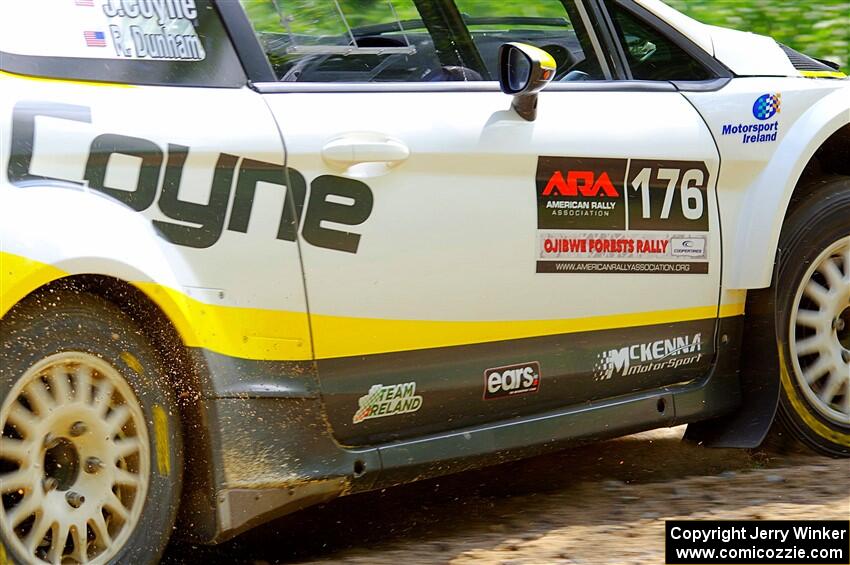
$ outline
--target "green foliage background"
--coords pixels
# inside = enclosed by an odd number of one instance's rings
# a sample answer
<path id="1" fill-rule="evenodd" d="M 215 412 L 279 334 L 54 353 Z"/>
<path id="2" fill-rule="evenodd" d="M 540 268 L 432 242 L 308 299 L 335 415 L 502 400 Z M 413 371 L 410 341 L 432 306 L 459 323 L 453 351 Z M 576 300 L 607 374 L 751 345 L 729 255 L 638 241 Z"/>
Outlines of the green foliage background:
<path id="1" fill-rule="evenodd" d="M 840 64 L 846 72 L 850 72 L 850 1 L 842 0 L 664 0 L 670 5 L 704 23 L 772 36 L 778 41 L 811 56 L 830 60 Z"/>

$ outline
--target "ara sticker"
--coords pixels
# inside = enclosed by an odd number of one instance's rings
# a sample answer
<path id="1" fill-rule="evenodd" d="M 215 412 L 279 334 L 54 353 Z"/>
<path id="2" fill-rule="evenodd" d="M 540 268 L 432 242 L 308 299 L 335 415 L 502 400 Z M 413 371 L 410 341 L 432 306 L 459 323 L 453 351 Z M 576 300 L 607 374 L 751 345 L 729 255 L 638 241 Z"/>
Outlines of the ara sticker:
<path id="1" fill-rule="evenodd" d="M 709 170 L 704 162 L 687 161 L 541 156 L 538 160 L 535 187 L 537 206 L 537 242 L 536 273 L 708 274 L 709 270 L 708 250 L 709 220 L 708 190 L 711 183 Z"/>
<path id="2" fill-rule="evenodd" d="M 384 417 L 417 412 L 423 404 L 422 396 L 416 395 L 416 382 L 409 382 L 392 385 L 386 385 L 378 384 L 371 386 L 368 393 L 358 399 L 359 408 L 354 415 L 352 421 L 355 425 L 365 420 Z"/>

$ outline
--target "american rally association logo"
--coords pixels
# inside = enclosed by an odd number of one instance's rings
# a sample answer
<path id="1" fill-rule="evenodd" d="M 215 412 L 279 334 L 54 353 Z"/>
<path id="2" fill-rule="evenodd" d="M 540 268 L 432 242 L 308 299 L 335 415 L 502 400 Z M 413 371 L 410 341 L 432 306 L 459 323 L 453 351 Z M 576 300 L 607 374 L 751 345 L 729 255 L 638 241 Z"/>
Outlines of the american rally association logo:
<path id="1" fill-rule="evenodd" d="M 561 170 L 555 170 L 550 178 L 543 191 L 542 196 L 595 197 L 607 197 L 618 198 L 620 194 L 612 183 L 609 174 L 603 171 L 597 176 L 594 171 L 581 171 L 569 170 L 565 176 Z"/>
<path id="2" fill-rule="evenodd" d="M 753 115 L 758 119 L 763 121 L 772 118 L 781 111 L 781 93 L 776 93 L 774 94 L 765 94 L 759 97 L 754 104 L 753 109 Z"/>
<path id="3" fill-rule="evenodd" d="M 701 349 L 702 336 L 700 332 L 692 336 L 688 335 L 646 343 L 630 345 L 619 349 L 612 349 L 597 355 L 597 360 L 594 366 L 594 380 L 598 381 L 611 379 L 614 375 L 627 376 L 647 373 L 664 369 L 673 369 L 692 364 L 698 362 L 702 356 Z"/>
<path id="4" fill-rule="evenodd" d="M 415 412 L 419 410 L 423 401 L 422 397 L 416 394 L 416 382 L 409 382 L 393 385 L 385 385 L 379 384 L 371 386 L 368 393 L 358 399 L 359 408 L 353 416 L 352 423 L 357 424 L 365 420 Z"/>
<path id="5" fill-rule="evenodd" d="M 535 180 L 535 187 L 538 215 L 538 229 L 572 230 L 577 229 L 618 230 L 626 229 L 626 207 L 622 192 L 625 182 L 628 159 L 602 159 L 573 157 L 539 156 Z"/>

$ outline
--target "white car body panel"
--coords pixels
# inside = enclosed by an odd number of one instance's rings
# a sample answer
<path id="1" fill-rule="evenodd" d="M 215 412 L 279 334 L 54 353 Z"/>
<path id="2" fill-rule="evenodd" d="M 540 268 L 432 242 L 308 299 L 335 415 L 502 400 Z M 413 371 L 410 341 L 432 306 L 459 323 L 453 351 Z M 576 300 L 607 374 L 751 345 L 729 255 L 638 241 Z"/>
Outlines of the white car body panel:
<path id="1" fill-rule="evenodd" d="M 376 207 L 373 218 L 362 227 L 363 253 L 355 257 L 305 245 L 305 260 L 313 310 L 318 315 L 379 319 L 463 321 L 550 320 L 708 305 L 718 270 L 720 243 L 710 241 L 712 272 L 687 288 L 673 289 L 662 300 L 634 301 L 655 276 L 645 276 L 631 294 L 614 294 L 602 304 L 553 298 L 547 276 L 533 276 L 527 265 L 504 263 L 507 273 L 482 288 L 478 280 L 487 278 L 489 255 L 452 248 L 452 229 L 432 230 L 429 240 L 416 239 L 415 221 L 394 227 L 397 236 L 422 246 L 415 254 L 392 251 L 393 269 L 383 273 L 379 264 L 392 250 L 378 215 L 406 205 L 387 201 L 408 188 L 381 186 L 409 176 L 422 195 L 438 189 L 455 198 L 446 180 L 468 168 L 515 199 L 510 208 L 527 221 L 532 202 L 507 185 L 529 181 L 537 154 L 704 160 L 717 180 L 717 156 L 708 151 L 710 137 L 679 93 L 573 93 L 548 91 L 540 95 L 540 120 L 531 124 L 517 124 L 506 118 L 507 97 L 494 92 L 456 93 L 292 94 L 267 96 L 289 145 L 292 165 L 305 173 L 308 181 L 332 169 L 318 157 L 322 146 L 334 135 L 365 131 L 401 138 L 412 151 L 408 162 L 377 175 L 368 166 L 345 174 L 365 179 L 374 188 Z M 720 214 L 712 216 L 712 237 L 719 237 L 714 222 L 723 223 L 724 289 L 760 288 L 770 284 L 770 250 L 775 249 L 783 212 L 800 171 L 821 141 L 847 121 L 847 83 L 817 84 L 787 79 L 735 79 L 719 92 L 686 93 L 715 135 L 723 164 L 718 189 Z M 260 96 L 250 90 L 149 87 L 120 88 L 62 81 L 38 81 L 38 99 L 93 107 L 92 124 L 46 117 L 37 118 L 33 173 L 82 182 L 89 144 L 98 133 L 110 132 L 152 140 L 164 150 L 169 143 L 190 147 L 179 198 L 198 203 L 206 203 L 217 156 L 222 153 L 283 164 L 283 149 L 274 119 Z M 258 213 L 260 209 L 280 210 L 285 191 L 259 188 L 248 234 L 224 229 L 212 248 L 202 249 L 158 243 L 150 249 L 167 248 L 169 269 L 142 263 L 134 266 L 136 279 L 155 282 L 209 305 L 300 314 L 297 328 L 254 336 L 300 348 L 298 359 L 311 357 L 306 302 L 297 246 L 273 238 L 279 215 Z M 655 0 L 639 0 L 640 4 L 674 26 L 737 73 L 799 75 L 772 39 L 703 25 Z M 59 253 L 48 244 L 42 253 L 31 246 L 40 236 L 4 237 L 4 252 L 24 254 L 71 273 L 96 272 L 126 278 L 130 265 L 114 239 L 97 253 L 87 246 L 100 235 L 75 232 Z M 786 92 L 780 137 L 773 147 L 762 146 L 741 153 L 716 133 L 729 116 L 743 113 L 760 90 Z M 533 225 L 512 224 L 497 234 L 510 255 L 531 261 Z M 8 120 L 15 101 L 32 98 L 32 81 L 4 75 L 3 140 L 8 143 Z M 112 156 L 106 182 L 130 188 L 138 177 L 138 163 L 131 157 Z M 327 274 L 337 269 L 361 270 L 364 260 L 374 267 L 367 278 L 351 277 L 342 292 Z M 470 249 L 485 249 L 494 235 L 481 220 L 465 233 Z M 418 303 L 406 301 L 401 282 L 417 272 L 423 282 Z M 143 212 L 147 220 L 168 220 L 154 204 Z M 502 300 L 514 288 L 531 289 L 525 299 Z M 444 279 L 436 285 L 429 278 L 430 267 L 445 268 Z M 601 288 L 614 288 L 626 275 L 607 275 Z M 750 219 L 755 208 L 768 202 L 775 212 Z M 582 134 L 581 139 L 565 140 L 561 123 Z M 444 265 L 426 262 L 433 249 L 439 250 Z M 73 238 L 81 238 L 79 254 L 68 251 Z M 652 130 L 669 133 L 650 140 L 640 137 Z M 17 200 L 16 206 L 30 207 L 35 195 Z M 318 115 L 331 129 L 316 128 Z M 433 210 L 442 223 L 452 216 Z M 210 116 L 215 116 L 215 131 L 209 135 Z M 250 288 L 243 284 L 246 272 L 252 275 Z M 426 199 L 420 205 L 423 211 L 434 202 Z M 482 197 L 487 189 L 483 184 L 475 188 Z M 485 172 L 488 167 L 503 171 L 500 175 Z M 26 234 L 31 221 L 17 227 Z M 469 292 L 482 298 L 469 303 Z M 771 189 L 782 179 L 782 190 Z M 249 243 L 253 253 L 242 252 Z"/>
<path id="2" fill-rule="evenodd" d="M 1 208 L 0 237 L 3 252 L 33 259 L 69 274 L 107 274 L 126 281 L 154 282 L 173 288 L 180 288 L 178 270 L 191 276 L 191 269 L 171 246 L 163 244 L 148 221 L 131 209 L 97 194 L 73 188 L 60 189 L 50 186 L 36 186 L 21 190 L 5 190 L 0 193 Z M 50 231 L 63 237 L 50 237 Z M 98 226 L 93 230 L 85 227 Z"/>
<path id="3" fill-rule="evenodd" d="M 771 283 L 776 249 L 787 206 L 802 171 L 820 145 L 833 133 L 850 122 L 850 84 L 846 81 L 819 82 L 792 78 L 743 78 L 734 80 L 717 93 L 684 93 L 704 117 L 717 141 L 722 163 L 718 189 L 724 241 L 724 266 L 723 287 L 731 289 L 754 289 L 767 287 Z M 723 135 L 723 125 L 758 122 L 753 118 L 752 105 L 761 92 L 781 93 L 782 109 L 775 119 L 779 124 L 777 141 L 755 144 L 742 144 L 738 135 Z"/>
<path id="4" fill-rule="evenodd" d="M 711 226 L 710 274 L 681 276 L 609 274 L 540 274 L 535 272 L 536 203 L 533 190 L 538 155 L 551 155 L 595 158 L 676 159 L 706 162 L 712 179 L 716 178 L 717 160 L 715 145 L 700 118 L 679 93 L 542 92 L 536 122 L 527 122 L 509 110 L 509 99 L 499 92 L 270 94 L 265 97 L 287 136 L 288 163 L 311 179 L 323 174 L 358 174 L 374 191 L 375 208 L 362 228 L 361 244 L 356 255 L 344 255 L 311 246 L 302 246 L 312 313 L 411 320 L 557 320 L 716 305 L 719 276 L 719 237 L 713 190 L 709 190 Z M 346 170 L 321 159 L 323 145 L 344 133 L 366 131 L 400 141 L 409 147 L 410 157 L 394 168 Z M 663 283 L 664 295 L 654 291 Z M 323 349 L 318 334 L 316 348 Z"/>
<path id="5" fill-rule="evenodd" d="M 737 75 L 742 77 L 749 76 L 780 76 L 791 77 L 800 76 L 800 72 L 794 67 L 777 42 L 773 38 L 752 33 L 712 26 L 708 26 L 713 41 L 715 57 Z"/>
<path id="6" fill-rule="evenodd" d="M 84 176 L 91 143 L 99 134 L 118 134 L 151 141 L 165 154 L 161 167 L 166 169 L 169 144 L 189 147 L 178 193 L 179 199 L 204 205 L 209 201 L 213 173 L 220 153 L 282 165 L 283 147 L 274 121 L 259 95 L 248 89 L 211 89 L 135 86 L 126 88 L 60 81 L 36 81 L 0 74 L 0 129 L 3 148 L 11 145 L 13 105 L 21 101 L 91 107 L 91 123 L 47 116 L 37 116 L 30 173 L 69 181 L 50 181 L 35 189 L 39 181 L 27 181 L 32 186 L 16 187 L 6 185 L 7 150 L 0 165 L 4 169 L 0 231 L 1 251 L 50 265 L 67 274 L 99 273 L 135 283 L 155 283 L 176 292 L 178 309 L 182 295 L 189 298 L 195 310 L 206 311 L 213 333 L 227 333 L 215 316 L 236 309 L 290 312 L 286 328 L 268 324 L 235 340 L 249 356 L 294 356 L 306 359 L 312 355 L 306 319 L 306 303 L 296 243 L 275 238 L 286 189 L 261 182 L 257 188 L 247 233 L 227 229 L 230 213 L 222 219 L 221 236 L 208 249 L 168 244 L 151 227 L 151 219 L 193 227 L 199 224 L 170 220 L 159 208 L 165 173 L 160 173 L 154 203 L 139 214 L 119 202 L 85 186 Z M 113 153 L 106 165 L 105 186 L 131 192 L 140 178 L 140 158 Z M 192 328 L 192 315 L 187 315 L 179 327 Z M 215 125 L 211 128 L 210 117 L 215 115 Z M 228 208 L 232 212 L 232 188 Z M 246 328 L 233 328 L 238 333 Z"/>

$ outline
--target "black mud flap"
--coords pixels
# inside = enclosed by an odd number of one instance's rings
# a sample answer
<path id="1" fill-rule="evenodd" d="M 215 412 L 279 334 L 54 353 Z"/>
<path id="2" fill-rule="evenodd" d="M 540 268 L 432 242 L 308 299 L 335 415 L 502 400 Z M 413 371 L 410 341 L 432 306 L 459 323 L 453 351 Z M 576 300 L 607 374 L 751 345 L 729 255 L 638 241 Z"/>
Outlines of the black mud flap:
<path id="1" fill-rule="evenodd" d="M 776 304 L 774 288 L 748 292 L 743 342 L 740 381 L 741 385 L 742 403 L 738 410 L 721 418 L 689 424 L 683 438 L 688 441 L 711 447 L 736 448 L 754 448 L 759 446 L 767 436 L 777 411 L 780 391 L 780 372 L 778 350 L 776 343 Z"/>

